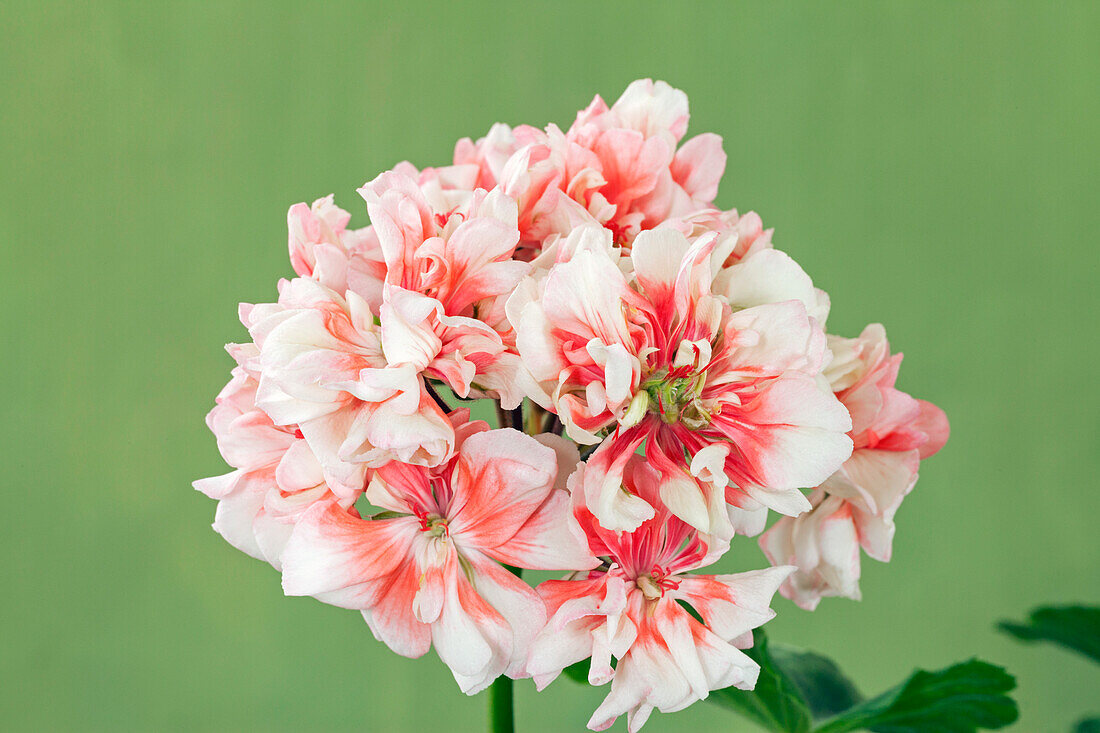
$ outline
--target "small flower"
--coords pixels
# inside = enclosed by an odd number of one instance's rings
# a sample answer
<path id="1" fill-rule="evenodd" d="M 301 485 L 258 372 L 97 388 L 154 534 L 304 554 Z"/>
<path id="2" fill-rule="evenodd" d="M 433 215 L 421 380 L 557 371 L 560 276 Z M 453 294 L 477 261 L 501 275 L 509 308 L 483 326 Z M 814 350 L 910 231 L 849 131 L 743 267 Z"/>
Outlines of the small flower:
<path id="1" fill-rule="evenodd" d="M 825 373 L 838 397 L 851 414 L 854 450 L 850 458 L 811 495 L 812 512 L 794 518 L 784 517 L 761 537 L 761 546 L 774 564 L 793 564 L 800 569 L 781 587 L 781 593 L 811 611 L 823 596 L 840 596 L 859 600 L 860 547 L 873 559 L 889 562 L 895 530 L 894 517 L 903 499 L 916 485 L 920 461 L 936 453 L 944 445 L 950 432 L 946 417 L 940 408 L 895 389 L 902 354 L 891 355 L 883 326 L 872 323 L 856 340 L 829 336 L 829 345 L 833 358 Z"/>
<path id="2" fill-rule="evenodd" d="M 288 250 L 295 279 L 279 281 L 277 302 L 239 307 L 252 342 L 227 346 L 237 365 L 206 419 L 232 472 L 193 484 L 218 502 L 214 527 L 231 544 L 281 570 L 284 591 L 360 611 L 375 637 L 403 656 L 420 657 L 434 647 L 465 693 L 477 693 L 499 676 L 532 677 L 540 691 L 568 666 L 588 659 L 589 683 L 611 686 L 588 726 L 603 731 L 625 713 L 632 733 L 656 710 L 675 712 L 725 686 L 753 689 L 761 668 L 746 654 L 777 590 L 807 609 L 826 596 L 859 597 L 860 550 L 884 562 L 890 557 L 896 510 L 916 481 L 919 462 L 941 448 L 950 431 L 943 411 L 895 389 L 901 355 L 891 355 L 882 326 L 871 325 L 856 340 L 825 335 L 831 302 L 793 258 L 772 246 L 772 233 L 756 214 L 713 205 L 727 163 L 720 136 L 707 133 L 688 139 L 688 96 L 665 82 L 634 81 L 610 107 L 598 95 L 568 128 L 494 125 L 482 140 L 459 140 L 450 166 L 419 168 L 405 161 L 360 187 L 372 223 L 356 230 L 331 195 L 288 210 Z M 769 509 L 785 514 L 759 541 L 773 568 L 730 575 L 697 575 L 727 552 L 734 535 L 762 533 Z M 489 427 L 446 405 L 451 396 L 495 400 L 500 423 L 543 435 Z M 570 571 L 533 589 L 519 578 L 521 569 Z M 583 463 L 575 442 L 593 447 Z"/>
<path id="3" fill-rule="evenodd" d="M 231 545 L 252 556 L 269 562 L 277 569 L 281 567 L 281 555 L 294 524 L 307 509 L 317 502 L 335 501 L 349 507 L 359 495 L 356 491 L 336 497 L 325 481 L 321 467 L 296 425 L 278 426 L 255 403 L 258 381 L 242 366 L 237 366 L 230 381 L 217 397 L 216 405 L 207 416 L 207 424 L 215 435 L 223 457 L 235 470 L 225 475 L 194 481 L 195 488 L 219 501 L 213 526 Z M 255 351 L 252 345 L 232 347 L 231 352 L 243 361 Z M 365 479 L 366 467 L 360 467 L 360 485 Z"/>
<path id="4" fill-rule="evenodd" d="M 279 302 L 244 308 L 244 321 L 256 343 L 255 370 L 260 374 L 256 403 L 277 425 L 296 425 L 322 464 L 329 483 L 335 491 L 354 492 L 363 490 L 361 464 L 372 469 L 394 459 L 420 465 L 435 465 L 449 457 L 455 440 L 451 423 L 426 392 L 416 364 L 393 361 L 387 354 L 387 338 L 364 300 L 352 290 L 345 297 L 309 278 L 298 278 L 282 285 Z"/>
<path id="5" fill-rule="evenodd" d="M 296 204 L 288 210 L 289 249 L 291 265 L 299 276 L 308 277 L 339 293 L 352 290 L 362 297 L 375 309 L 380 305 L 385 274 L 385 265 L 377 238 L 371 227 L 354 230 L 346 229 L 351 215 L 334 204 L 333 195 L 315 200 L 310 207 L 303 203 Z"/>
<path id="6" fill-rule="evenodd" d="M 512 258 L 518 239 L 515 202 L 498 191 L 478 191 L 449 200 L 437 189 L 436 206 L 452 206 L 445 209 L 434 208 L 418 183 L 401 171 L 390 171 L 361 188 L 386 264 L 384 302 L 380 312 L 384 331 L 388 332 L 389 358 L 418 365 L 417 369 L 446 382 L 461 398 L 469 397 L 472 389 L 480 395 L 501 399 L 508 410 L 518 406 L 523 397 L 518 356 L 512 347 L 515 338 L 504 312 L 505 299 L 529 270 L 529 266 Z M 429 175 L 425 181 L 439 181 Z"/>
<path id="7" fill-rule="evenodd" d="M 694 575 L 687 572 L 711 564 L 727 548 L 721 542 L 714 547 L 660 504 L 660 473 L 636 455 L 624 467 L 624 487 L 656 508 L 655 514 L 632 532 L 618 533 L 604 529 L 580 500 L 575 503 L 576 516 L 587 535 L 592 554 L 606 558 L 604 568 L 574 574 L 574 579 L 545 581 L 537 589 L 547 606 L 550 619 L 533 643 L 527 668 L 540 690 L 554 680 L 565 667 L 591 657 L 588 680 L 593 686 L 611 682 L 610 692 L 587 724 L 593 730 L 604 730 L 624 713 L 629 715 L 628 730 L 637 732 L 655 708 L 670 713 L 708 696 L 710 690 L 732 686 L 753 689 L 760 667 L 740 650 L 752 646 L 752 630 L 775 616 L 769 607 L 773 594 L 792 568 L 775 568 L 733 575 Z M 577 486 L 584 481 L 582 468 L 570 481 Z"/>
<path id="8" fill-rule="evenodd" d="M 460 139 L 456 144 L 452 160 L 456 166 L 474 166 L 477 171 L 475 187 L 487 190 L 493 189 L 501 181 L 503 168 L 509 159 L 525 143 L 517 138 L 516 133 L 506 124 L 496 123 L 490 129 L 487 135 L 475 142 L 469 138 Z"/>
<path id="9" fill-rule="evenodd" d="M 543 130 L 524 125 L 514 129 L 496 124 L 488 135 L 475 143 L 466 138 L 455 148 L 454 163 L 477 166 L 479 187 L 499 187 L 519 205 L 520 259 L 535 258 L 555 235 L 566 236 L 574 227 L 598 223 L 613 232 L 615 243 L 628 249 L 636 234 L 671 219 L 700 215 L 717 216 L 713 203 L 727 161 L 719 136 L 706 132 L 677 147 L 685 134 L 689 117 L 687 95 L 664 82 L 645 79 L 632 82 L 610 109 L 598 95 L 588 107 L 578 113 L 574 123 L 565 133 L 554 124 Z"/>
<path id="10" fill-rule="evenodd" d="M 571 468 L 577 461 L 576 452 L 555 436 L 543 436 L 541 441 L 510 429 L 490 431 L 485 423 L 466 423 L 467 410 L 454 414 L 458 444 L 454 458 L 434 468 L 392 462 L 377 470 L 365 497 L 384 512 L 365 519 L 333 503 L 315 506 L 298 523 L 283 556 L 283 587 L 288 595 L 311 595 L 334 605 L 361 610 L 374 635 L 399 654 L 419 658 L 433 645 L 464 692 L 471 695 L 487 687 L 499 674 L 522 677 L 530 643 L 545 621 L 545 608 L 535 592 L 500 563 L 535 569 L 593 568 L 596 564 L 571 516 L 560 463 Z"/>
<path id="11" fill-rule="evenodd" d="M 820 490 L 811 495 L 812 510 L 796 517 L 783 517 L 760 537 L 760 545 L 773 565 L 794 566 L 798 569 L 788 577 L 780 588 L 781 594 L 806 610 L 814 610 L 823 596 L 842 596 L 857 600 L 861 598 L 859 580 L 861 571 L 859 554 L 861 528 L 869 525 L 867 521 L 857 522 L 851 503 Z M 871 514 L 867 519 L 876 521 Z"/>
<path id="12" fill-rule="evenodd" d="M 569 259 L 554 265 L 541 283 L 520 288 L 508 308 L 518 331 L 517 346 L 539 389 L 530 396 L 558 413 L 574 441 L 601 444 L 589 461 L 584 492 L 590 509 L 608 529 L 630 531 L 652 516 L 653 507 L 621 488 L 621 472 L 628 458 L 644 443 L 647 460 L 663 474 L 661 501 L 699 531 L 731 537 L 734 531 L 759 533 L 768 507 L 793 516 L 810 507 L 799 489 L 820 484 L 851 454 L 850 417 L 835 397 L 817 384 L 825 354 L 825 337 L 816 319 L 807 314 L 806 301 L 820 307 L 818 292 L 791 259 L 776 250 L 764 250 L 748 258 L 723 280 L 727 291 L 750 307 L 737 306 L 711 290 L 717 235 L 706 235 L 691 243 L 677 230 L 663 227 L 638 234 L 630 254 L 634 278 L 629 279 L 606 248 L 594 244 L 577 248 Z M 752 277 L 786 276 L 785 284 L 754 286 Z"/>
<path id="13" fill-rule="evenodd" d="M 590 199 L 606 201 L 615 211 L 610 218 L 600 220 L 616 234 L 616 242 L 628 246 L 639 231 L 653 228 L 668 220 L 711 210 L 726 163 L 721 137 L 712 133 L 699 134 L 676 149 L 686 132 L 689 118 L 687 94 L 661 81 L 645 79 L 632 82 L 610 109 L 598 95 L 579 115 L 565 136 L 569 142 L 589 152 L 604 182 L 595 189 L 582 194 Z"/>

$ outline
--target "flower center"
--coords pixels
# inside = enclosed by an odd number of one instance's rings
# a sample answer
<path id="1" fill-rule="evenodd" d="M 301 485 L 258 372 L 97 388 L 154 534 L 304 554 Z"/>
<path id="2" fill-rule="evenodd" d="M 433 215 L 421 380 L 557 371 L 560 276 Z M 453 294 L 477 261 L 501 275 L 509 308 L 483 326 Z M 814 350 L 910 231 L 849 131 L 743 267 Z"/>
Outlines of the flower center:
<path id="1" fill-rule="evenodd" d="M 466 218 L 465 214 L 458 211 L 458 206 L 448 212 L 434 213 L 434 221 L 438 235 L 445 238 L 449 237 L 455 228 L 463 223 Z"/>
<path id="2" fill-rule="evenodd" d="M 614 245 L 618 246 L 625 250 L 629 250 L 628 244 L 630 240 L 629 232 L 627 227 L 621 225 L 614 221 L 610 221 L 604 224 L 604 227 L 612 232 Z"/>
<path id="3" fill-rule="evenodd" d="M 414 510 L 420 524 L 420 531 L 428 533 L 431 537 L 442 538 L 448 536 L 448 523 L 446 518 L 434 513 L 430 514 L 421 509 Z"/>
<path id="4" fill-rule="evenodd" d="M 638 588 L 646 598 L 647 601 L 654 601 L 661 597 L 661 587 L 653 580 L 652 576 L 646 575 L 639 575 L 634 581 Z"/>
<path id="5" fill-rule="evenodd" d="M 650 574 L 640 575 L 635 579 L 635 583 L 647 601 L 655 601 L 662 597 L 665 592 L 679 587 L 680 582 L 672 577 L 661 566 L 655 566 Z"/>
<path id="6" fill-rule="evenodd" d="M 646 406 L 649 412 L 656 414 L 667 424 L 681 423 L 693 430 L 701 429 L 710 423 L 711 413 L 699 398 L 707 380 L 705 370 L 693 374 L 690 367 L 680 367 L 669 371 L 663 371 L 655 373 L 642 383 L 641 387 L 645 395 Z"/>

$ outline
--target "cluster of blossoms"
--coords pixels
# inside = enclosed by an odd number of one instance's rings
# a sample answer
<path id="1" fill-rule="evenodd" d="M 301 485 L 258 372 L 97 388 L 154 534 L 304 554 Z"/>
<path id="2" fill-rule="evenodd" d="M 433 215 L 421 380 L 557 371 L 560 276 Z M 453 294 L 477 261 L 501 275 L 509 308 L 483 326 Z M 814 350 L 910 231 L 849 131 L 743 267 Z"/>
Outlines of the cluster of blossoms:
<path id="1" fill-rule="evenodd" d="M 775 591 L 810 609 L 825 595 L 857 596 L 861 552 L 888 561 L 897 507 L 916 482 L 919 461 L 942 447 L 949 430 L 943 412 L 894 388 L 901 355 L 891 355 L 882 327 L 872 324 L 855 340 L 825 334 L 829 300 L 792 258 L 774 247 L 758 216 L 713 206 L 726 158 L 717 135 L 703 134 L 682 142 L 688 123 L 687 97 L 665 83 L 635 81 L 610 108 L 598 96 L 568 129 L 495 125 L 483 139 L 458 142 L 452 166 L 419 170 L 404 162 L 360 188 L 372 224 L 356 230 L 330 196 L 288 211 L 290 260 L 297 277 L 279 282 L 278 302 L 240 307 L 251 342 L 227 347 L 238 365 L 207 420 L 233 473 L 196 482 L 196 487 L 219 502 L 214 527 L 233 545 L 281 570 L 284 591 L 361 611 L 374 636 L 401 655 L 418 658 L 433 646 L 465 693 L 477 693 L 502 674 L 546 686 L 568 666 L 590 659 L 588 681 L 611 689 L 588 725 L 601 731 L 625 713 L 634 732 L 654 710 L 676 711 L 722 687 L 753 688 L 760 668 L 745 653 L 755 628 L 769 620 Z M 769 509 L 783 516 L 759 540 L 773 567 L 732 575 L 700 574 L 727 551 L 734 536 L 763 533 Z M 496 400 L 501 427 L 495 429 L 445 400 Z M 564 577 L 530 588 L 513 569 L 564 570 Z"/>

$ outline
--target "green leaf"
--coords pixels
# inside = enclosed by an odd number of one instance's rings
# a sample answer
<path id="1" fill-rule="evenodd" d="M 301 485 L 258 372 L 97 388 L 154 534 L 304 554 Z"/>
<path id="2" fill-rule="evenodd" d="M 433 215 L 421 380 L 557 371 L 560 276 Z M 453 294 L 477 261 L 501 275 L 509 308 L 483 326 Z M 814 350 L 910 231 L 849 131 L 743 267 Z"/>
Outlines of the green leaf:
<path id="1" fill-rule="evenodd" d="M 770 644 L 761 628 L 754 632 L 754 647 L 744 651 L 762 667 L 755 689 L 747 692 L 732 687 L 711 692 L 708 700 L 743 716 L 774 733 L 838 733 L 863 729 L 884 733 L 969 733 L 976 730 L 1001 728 L 1015 720 L 1018 714 L 1015 702 L 1006 694 L 1015 687 L 1015 680 L 1002 669 L 974 659 L 936 672 L 915 671 L 905 682 L 866 702 L 856 688 L 832 660 L 816 653 Z M 565 668 L 565 675 L 576 682 L 587 683 L 588 659 Z M 829 717 L 815 729 L 812 722 Z M 1100 733 L 1086 728 L 1079 733 Z"/>
<path id="2" fill-rule="evenodd" d="M 970 660 L 936 672 L 917 670 L 904 683 L 829 720 L 816 729 L 815 733 L 831 733 L 867 729 L 881 733 L 968 733 L 980 729 L 996 729 L 1012 723 L 1018 716 L 1017 704 L 1006 694 L 1015 687 L 1015 679 L 1001 668 L 978 660 Z"/>
<path id="3" fill-rule="evenodd" d="M 845 676 L 834 662 L 823 655 L 782 645 L 777 644 L 769 646 L 772 660 L 784 671 L 800 691 L 814 718 L 819 719 L 835 715 L 861 702 L 863 698 L 853 683 Z"/>
<path id="4" fill-rule="evenodd" d="M 1049 606 L 1034 609 L 1025 623 L 1003 621 L 998 625 L 1000 629 L 1024 641 L 1050 641 L 1087 656 L 1100 663 L 1100 607 L 1072 606 Z"/>
<path id="5" fill-rule="evenodd" d="M 1078 721 L 1074 728 L 1074 733 L 1100 733 L 1100 717 L 1090 717 Z"/>
<path id="6" fill-rule="evenodd" d="M 708 700 L 747 717 L 768 730 L 777 733 L 809 733 L 811 726 L 811 712 L 796 684 L 773 660 L 769 650 L 766 636 L 760 628 L 753 631 L 754 647 L 744 651 L 761 666 L 760 676 L 753 691 L 740 690 L 733 687 L 712 691 Z"/>

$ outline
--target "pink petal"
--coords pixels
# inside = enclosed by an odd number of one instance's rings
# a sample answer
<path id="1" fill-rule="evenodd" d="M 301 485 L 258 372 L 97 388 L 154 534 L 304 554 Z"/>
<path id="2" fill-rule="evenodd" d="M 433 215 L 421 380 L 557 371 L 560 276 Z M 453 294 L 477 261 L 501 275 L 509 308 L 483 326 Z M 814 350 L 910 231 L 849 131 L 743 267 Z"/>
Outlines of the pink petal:
<path id="1" fill-rule="evenodd" d="M 389 364 L 412 364 L 417 371 L 423 370 L 436 356 L 442 347 L 441 339 L 434 331 L 429 318 L 442 310 L 440 303 L 434 299 L 396 286 L 387 286 L 384 292 L 384 299 L 379 311 L 381 329 L 382 349 Z"/>
<path id="2" fill-rule="evenodd" d="M 505 675 L 517 679 L 527 677 L 526 664 L 531 646 L 536 636 L 544 627 L 546 620 L 546 608 L 539 596 L 529 585 L 495 562 L 473 555 L 470 559 L 476 575 L 476 586 L 479 593 L 501 616 L 511 629 L 512 637 Z"/>
<path id="3" fill-rule="evenodd" d="M 576 334 L 586 341 L 597 337 L 605 346 L 616 343 L 631 344 L 630 334 L 623 312 L 623 304 L 637 301 L 637 296 L 627 286 L 622 273 L 606 253 L 585 250 L 577 253 L 570 261 L 556 265 L 547 277 L 542 303 L 542 307 L 552 327 Z"/>
<path id="4" fill-rule="evenodd" d="M 584 536 L 572 515 L 570 495 L 566 491 L 554 490 L 543 503 L 511 538 L 502 544 L 484 551 L 496 560 L 515 567 L 546 570 L 582 570 L 596 567 L 600 563 L 589 551 Z"/>
<path id="5" fill-rule="evenodd" d="M 671 299 L 680 268 L 690 248 L 690 244 L 684 235 L 671 227 L 660 227 L 642 232 L 634 239 L 631 251 L 631 259 L 638 282 L 649 299 L 659 307 Z"/>
<path id="6" fill-rule="evenodd" d="M 484 689 L 509 666 L 513 649 L 513 632 L 507 620 L 484 598 L 459 569 L 457 557 L 452 557 L 444 571 L 447 584 L 444 604 L 439 618 L 432 626 L 433 643 L 441 659 L 451 670 L 461 689 L 467 694 L 474 694 Z M 478 581 L 487 577 L 478 572 Z M 492 583 L 495 578 L 484 582 Z"/>
<path id="7" fill-rule="evenodd" d="M 927 458 L 939 451 L 945 445 L 950 433 L 950 429 L 947 417 L 943 410 L 931 403 L 923 400 L 918 400 L 920 407 L 920 415 L 914 426 L 928 436 L 928 441 L 920 447 L 920 455 L 921 459 Z"/>
<path id="8" fill-rule="evenodd" d="M 454 440 L 453 428 L 438 407 L 426 393 L 421 393 L 419 411 L 407 414 L 393 406 L 392 401 L 383 402 L 371 409 L 364 407 L 357 411 L 341 445 L 338 454 L 341 460 L 361 463 L 374 468 L 391 460 L 427 466 L 437 465 L 449 456 Z"/>
<path id="9" fill-rule="evenodd" d="M 258 409 L 253 409 L 239 416 L 218 432 L 218 447 L 226 461 L 232 466 L 249 470 L 271 465 L 279 460 L 294 441 L 294 437 L 287 432 L 276 428 L 267 414 Z"/>
<path id="10" fill-rule="evenodd" d="M 689 116 L 687 95 L 663 81 L 654 82 L 648 79 L 633 81 L 611 108 L 610 113 L 617 124 L 641 132 L 648 137 L 662 134 L 667 135 L 674 141 L 678 141 L 686 132 Z"/>
<path id="11" fill-rule="evenodd" d="M 431 647 L 431 627 L 415 619 L 412 609 L 413 598 L 418 589 L 418 581 L 415 565 L 410 563 L 393 571 L 378 582 L 374 592 L 374 601 L 370 608 L 362 611 L 365 620 L 377 639 L 402 656 L 416 658 L 423 656 Z"/>
<path id="12" fill-rule="evenodd" d="M 305 440 L 295 440 L 285 452 L 275 470 L 275 479 L 280 489 L 286 492 L 294 492 L 310 489 L 324 482 L 324 477 L 322 467 Z"/>
<path id="13" fill-rule="evenodd" d="M 857 449 L 839 471 L 821 485 L 827 492 L 850 501 L 868 513 L 892 518 L 902 500 L 915 485 L 920 458 L 915 450 L 902 452 L 867 449 Z"/>
<path id="14" fill-rule="evenodd" d="M 740 483 L 746 476 L 761 486 L 776 491 L 817 486 L 832 474 L 851 455 L 852 443 L 846 432 L 850 424 L 847 411 L 832 395 L 820 389 L 811 377 L 791 372 L 783 378 L 772 381 L 738 413 L 736 420 L 723 413 L 721 422 L 723 429 L 737 447 L 743 461 L 731 461 L 730 479 Z"/>
<path id="15" fill-rule="evenodd" d="M 553 490 L 557 469 L 556 453 L 532 438 L 512 429 L 502 429 L 472 435 L 463 442 L 451 475 L 452 500 L 448 513 L 452 532 L 463 545 L 488 551 L 504 544 L 515 536 Z M 540 531 L 548 529 L 540 520 L 530 538 L 534 541 Z"/>
<path id="16" fill-rule="evenodd" d="M 755 340 L 738 344 L 731 357 L 732 362 L 744 370 L 764 375 L 777 375 L 790 370 L 799 370 L 814 376 L 820 370 L 826 345 L 820 325 L 810 319 L 803 304 L 793 300 L 755 306 L 734 313 L 727 321 L 727 332 L 751 332 L 759 336 Z"/>
<path id="17" fill-rule="evenodd" d="M 667 141 L 660 138 L 647 138 L 637 131 L 622 129 L 612 129 L 601 135 L 596 143 L 595 151 L 601 162 L 603 176 L 608 183 L 600 191 L 608 200 L 620 206 L 617 213 L 623 213 L 629 203 L 651 191 L 657 183 L 661 171 L 667 167 L 672 156 L 672 151 Z"/>
<path id="18" fill-rule="evenodd" d="M 256 540 L 253 528 L 253 521 L 261 509 L 267 492 L 276 488 L 272 471 L 243 474 L 231 492 L 221 498 L 217 507 L 213 528 L 234 547 L 257 559 L 267 560 Z"/>
<path id="19" fill-rule="evenodd" d="M 814 286 L 812 280 L 795 261 L 786 254 L 776 249 L 764 249 L 747 257 L 731 267 L 727 268 L 719 275 L 715 285 L 715 291 L 725 295 L 733 306 L 744 308 L 793 300 L 799 301 L 804 305 L 806 312 L 820 324 L 824 323 L 828 314 L 828 302 Z"/>
<path id="20" fill-rule="evenodd" d="M 233 491 L 247 472 L 238 469 L 223 475 L 199 479 L 192 483 L 193 487 L 213 499 L 220 499 Z"/>
<path id="21" fill-rule="evenodd" d="M 417 290 L 419 269 L 415 258 L 417 250 L 421 244 L 435 234 L 432 212 L 416 182 L 405 174 L 393 171 L 382 174 L 358 190 L 368 204 L 368 211 L 388 268 L 387 282 Z"/>
<path id="22" fill-rule="evenodd" d="M 782 582 L 795 570 L 790 565 L 730 575 L 707 576 L 703 575 L 683 576 L 675 595 L 684 599 L 697 611 L 712 631 L 725 641 L 731 642 L 747 632 L 762 625 L 775 616 L 769 605 Z"/>
<path id="23" fill-rule="evenodd" d="M 705 202 L 713 201 L 726 166 L 727 157 L 722 147 L 722 137 L 712 133 L 704 133 L 689 140 L 678 150 L 671 165 L 672 178 L 693 198 Z"/>
<path id="24" fill-rule="evenodd" d="M 410 551 L 412 541 L 418 532 L 417 520 L 413 517 L 382 520 L 364 520 L 350 514 L 334 502 L 319 504 L 305 513 L 299 521 L 283 553 L 283 590 L 288 595 L 311 595 L 327 603 L 348 608 L 367 609 L 374 604 L 380 591 L 379 582 L 403 563 L 411 563 Z"/>
<path id="25" fill-rule="evenodd" d="M 266 560 L 277 570 L 282 570 L 281 557 L 286 545 L 293 531 L 294 526 L 293 521 L 286 518 L 273 516 L 265 509 L 261 508 L 254 518 L 252 525 L 252 532 L 256 543 Z"/>
<path id="26" fill-rule="evenodd" d="M 602 526 L 609 530 L 631 532 L 655 515 L 653 506 L 644 499 L 623 490 L 623 473 L 627 463 L 645 437 L 645 432 L 637 428 L 632 428 L 607 440 L 592 454 L 583 470 L 579 469 L 575 475 L 576 485 L 573 490 L 582 490 L 586 505 Z"/>

